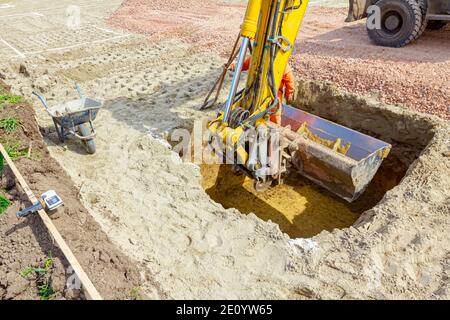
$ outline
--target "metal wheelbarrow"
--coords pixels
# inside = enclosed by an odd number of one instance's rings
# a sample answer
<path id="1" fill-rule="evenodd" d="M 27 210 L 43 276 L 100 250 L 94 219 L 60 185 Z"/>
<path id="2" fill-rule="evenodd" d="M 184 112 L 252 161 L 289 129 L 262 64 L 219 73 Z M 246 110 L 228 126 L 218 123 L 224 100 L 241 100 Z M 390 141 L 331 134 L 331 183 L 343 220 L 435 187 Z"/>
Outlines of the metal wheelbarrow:
<path id="1" fill-rule="evenodd" d="M 48 105 L 43 95 L 37 92 L 33 91 L 33 93 L 43 104 L 47 112 L 52 118 L 60 141 L 64 143 L 69 134 L 74 136 L 82 141 L 88 153 L 93 155 L 96 151 L 96 148 L 94 140 L 96 133 L 92 122 L 95 120 L 102 105 L 102 103 L 96 100 L 84 96 L 79 85 L 77 83 L 75 87 L 80 97 L 80 99 L 73 100 L 66 103 L 50 107 Z"/>

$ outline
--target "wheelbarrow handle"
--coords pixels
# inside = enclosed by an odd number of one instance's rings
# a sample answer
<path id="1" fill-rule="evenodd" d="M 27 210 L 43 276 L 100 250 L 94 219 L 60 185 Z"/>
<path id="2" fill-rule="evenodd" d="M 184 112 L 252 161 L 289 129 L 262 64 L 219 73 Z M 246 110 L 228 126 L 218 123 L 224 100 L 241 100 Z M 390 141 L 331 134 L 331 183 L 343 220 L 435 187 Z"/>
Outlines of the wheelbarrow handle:
<path id="1" fill-rule="evenodd" d="M 78 93 L 81 99 L 82 98 L 83 100 L 84 96 L 84 95 L 79 84 L 77 83 L 75 83 L 75 88 Z"/>
<path id="2" fill-rule="evenodd" d="M 35 91 L 33 91 L 32 94 L 36 96 L 42 103 L 47 111 L 49 111 L 49 107 L 45 98 L 39 93 Z"/>

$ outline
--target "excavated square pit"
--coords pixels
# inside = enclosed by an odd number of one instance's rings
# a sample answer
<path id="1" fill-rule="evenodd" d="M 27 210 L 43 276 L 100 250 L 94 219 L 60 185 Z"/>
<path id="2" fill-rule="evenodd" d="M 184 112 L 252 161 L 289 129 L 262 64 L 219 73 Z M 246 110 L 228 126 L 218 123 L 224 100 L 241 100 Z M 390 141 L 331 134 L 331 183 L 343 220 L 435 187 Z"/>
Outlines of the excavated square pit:
<path id="1" fill-rule="evenodd" d="M 244 214 L 254 213 L 264 221 L 271 221 L 278 224 L 281 230 L 292 238 L 308 238 L 316 235 L 324 230 L 331 231 L 337 228 L 344 228 L 352 226 L 364 212 L 376 206 L 388 191 L 397 186 L 405 175 L 409 167 L 420 154 L 433 137 L 432 124 L 425 119 L 404 114 L 400 108 L 382 105 L 374 99 L 340 92 L 333 87 L 322 83 L 300 81 L 298 88 L 298 97 L 293 106 L 392 144 L 393 149 L 362 196 L 350 204 L 298 174 L 290 174 L 284 183 L 261 193 L 255 192 L 251 178 L 234 175 L 230 165 L 201 165 L 203 187 L 208 195 L 226 208 L 235 208 Z"/>

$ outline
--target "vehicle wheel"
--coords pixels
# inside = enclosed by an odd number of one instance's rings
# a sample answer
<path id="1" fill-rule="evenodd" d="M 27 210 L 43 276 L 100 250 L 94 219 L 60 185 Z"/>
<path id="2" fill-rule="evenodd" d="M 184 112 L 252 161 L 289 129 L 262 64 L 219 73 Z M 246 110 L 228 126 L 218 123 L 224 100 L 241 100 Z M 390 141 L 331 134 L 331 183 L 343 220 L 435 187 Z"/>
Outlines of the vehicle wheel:
<path id="1" fill-rule="evenodd" d="M 428 22 L 426 18 L 427 13 L 428 9 L 428 0 L 417 0 L 422 14 L 422 24 L 420 29 L 417 35 L 414 40 L 417 40 L 423 33 L 426 30 Z"/>
<path id="2" fill-rule="evenodd" d="M 401 47 L 406 45 L 418 38 L 423 23 L 422 12 L 418 0 L 381 0 L 375 3 L 380 8 L 381 18 L 381 28 L 377 29 L 367 28 L 370 39 L 375 43 L 379 45 L 391 47 Z"/>
<path id="3" fill-rule="evenodd" d="M 432 20 L 433 21 L 428 21 L 428 23 L 426 29 L 431 30 L 440 30 L 444 28 L 447 24 L 448 23 L 444 21 Z"/>
<path id="4" fill-rule="evenodd" d="M 86 149 L 89 154 L 93 154 L 96 152 L 96 148 L 95 143 L 93 137 L 92 139 L 84 140 L 82 140 L 83 143 Z M 82 124 L 78 126 L 79 135 L 85 137 L 91 135 L 91 131 L 89 127 L 87 125 L 83 124 Z"/>

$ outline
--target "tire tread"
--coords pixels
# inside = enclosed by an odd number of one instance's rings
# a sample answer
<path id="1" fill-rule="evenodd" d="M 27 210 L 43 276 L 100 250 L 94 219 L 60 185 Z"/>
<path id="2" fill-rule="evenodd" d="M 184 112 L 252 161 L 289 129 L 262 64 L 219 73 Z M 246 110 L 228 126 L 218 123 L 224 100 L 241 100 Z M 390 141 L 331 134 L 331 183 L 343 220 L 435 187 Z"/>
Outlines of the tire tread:
<path id="1" fill-rule="evenodd" d="M 414 22 L 413 30 L 408 37 L 395 42 L 389 43 L 380 38 L 376 33 L 371 30 L 368 30 L 369 38 L 375 43 L 379 45 L 394 47 L 402 47 L 414 41 L 419 38 L 421 34 L 425 30 L 424 25 L 423 11 L 425 7 L 420 5 L 427 0 L 379 0 L 374 4 L 379 6 L 388 5 L 391 3 L 400 2 L 411 8 L 414 14 L 413 18 Z"/>

